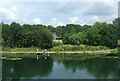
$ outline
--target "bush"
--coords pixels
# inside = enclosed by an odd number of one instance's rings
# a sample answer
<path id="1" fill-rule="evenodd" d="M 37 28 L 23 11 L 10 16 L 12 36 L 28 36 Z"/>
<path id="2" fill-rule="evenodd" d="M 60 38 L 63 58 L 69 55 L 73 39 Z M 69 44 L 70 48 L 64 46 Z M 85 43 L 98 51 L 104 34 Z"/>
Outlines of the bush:
<path id="1" fill-rule="evenodd" d="M 57 46 L 49 50 L 54 51 L 86 51 L 89 50 L 87 51 L 99 50 L 110 49 L 108 47 L 102 46 L 95 46 L 81 45 L 59 45 L 61 46 Z"/>
<path id="2" fill-rule="evenodd" d="M 11 49 L 8 47 L 2 47 L 2 51 L 7 51 Z"/>
<path id="3" fill-rule="evenodd" d="M 114 28 L 112 24 L 108 24 L 105 22 L 97 22 L 93 25 L 94 26 L 90 28 L 86 33 L 88 35 L 86 35 L 88 40 L 87 44 L 90 45 L 96 46 L 101 45 L 102 46 L 106 46 L 110 48 L 116 48 L 118 39 L 117 37 L 118 33 L 116 32 L 119 31 L 115 29 L 115 26 Z"/>
<path id="4" fill-rule="evenodd" d="M 52 45 L 53 47 L 56 46 L 62 45 L 62 43 L 60 42 L 53 42 Z"/>
<path id="5" fill-rule="evenodd" d="M 120 51 L 120 48 L 118 48 L 118 51 Z"/>
<path id="6" fill-rule="evenodd" d="M 33 52 L 37 52 L 37 50 L 38 48 L 38 51 L 42 51 L 42 49 L 38 47 L 34 47 L 22 48 L 16 48 L 18 47 L 12 48 L 8 47 L 4 47 L 3 46 L 2 51 L 11 52 L 28 52 L 32 51 Z"/>
<path id="7" fill-rule="evenodd" d="M 33 47 L 47 48 L 51 48 L 52 46 L 52 40 L 53 42 L 52 33 L 48 30 L 50 29 L 45 28 L 47 27 L 43 25 L 31 25 L 25 24 L 21 26 L 19 23 L 12 22 L 14 23 L 9 24 L 11 25 L 3 24 L 2 29 L 2 45 L 4 46 L 13 48 L 18 47 L 30 47 L 35 46 Z"/>

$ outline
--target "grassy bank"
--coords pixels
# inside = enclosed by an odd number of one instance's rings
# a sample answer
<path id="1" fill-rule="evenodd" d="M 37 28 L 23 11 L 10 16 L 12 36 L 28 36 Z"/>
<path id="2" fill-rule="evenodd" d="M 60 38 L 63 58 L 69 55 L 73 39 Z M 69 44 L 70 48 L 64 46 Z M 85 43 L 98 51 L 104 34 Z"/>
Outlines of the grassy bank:
<path id="1" fill-rule="evenodd" d="M 61 46 L 56 46 L 50 49 L 48 49 L 46 50 L 50 52 L 48 53 L 69 53 L 67 54 L 74 53 L 82 53 L 97 54 L 105 54 L 112 53 L 110 52 L 114 50 L 115 49 L 110 49 L 106 47 L 102 46 L 95 46 L 81 45 L 59 45 Z M 44 49 L 41 49 L 37 47 L 23 48 L 13 48 L 3 47 L 2 49 L 2 53 L 39 53 L 43 53 Z M 38 48 L 38 52 L 37 51 Z"/>
<path id="2" fill-rule="evenodd" d="M 64 53 L 57 53 L 53 54 L 49 53 L 50 54 L 45 53 L 40 55 L 35 56 L 37 55 L 34 53 L 33 54 L 25 53 L 27 54 L 23 53 L 16 53 L 14 54 L 10 53 L 6 53 L 1 56 L 7 60 L 23 60 L 21 59 L 25 57 L 30 58 L 43 57 L 52 57 L 62 60 L 62 59 L 65 60 L 63 59 L 71 60 L 75 59 L 73 60 L 84 60 L 98 58 L 110 58 L 119 59 L 120 57 L 118 56 L 107 56 L 110 54 L 87 54 L 81 53 L 83 54 L 77 53 L 72 53 L 68 54 Z"/>
<path id="3" fill-rule="evenodd" d="M 58 42 L 63 43 L 63 41 L 61 40 L 53 40 L 53 42 Z"/>
<path id="4" fill-rule="evenodd" d="M 36 52 L 38 48 L 38 51 L 42 51 L 44 50 L 37 47 L 33 47 L 25 48 L 15 48 L 3 47 L 2 50 L 2 52 Z"/>
<path id="5" fill-rule="evenodd" d="M 52 51 L 93 51 L 104 50 L 108 50 L 110 48 L 103 46 L 96 46 L 82 45 L 59 45 L 61 46 L 56 46 L 50 49 Z"/>
<path id="6" fill-rule="evenodd" d="M 109 48 L 104 46 L 96 46 L 82 45 L 62 45 L 58 46 L 55 46 L 52 48 L 46 50 L 53 51 L 94 51 L 105 50 L 109 50 Z M 18 52 L 22 51 L 26 52 L 29 51 L 36 52 L 38 48 L 38 51 L 42 51 L 45 49 L 40 49 L 39 47 L 35 47 L 23 48 L 17 48 L 19 47 L 14 48 L 4 47 L 3 46 L 2 51 L 11 52 Z"/>
<path id="7" fill-rule="evenodd" d="M 59 45 L 61 46 L 57 46 L 50 49 L 47 49 L 48 52 L 49 50 L 49 55 L 55 55 L 60 56 L 64 57 L 63 56 L 69 59 L 75 56 L 81 57 L 82 56 L 81 60 L 85 60 L 86 59 L 99 57 L 104 58 L 119 58 L 120 54 L 120 51 L 116 49 L 110 49 L 106 47 L 100 46 L 93 46 L 79 45 L 75 46 L 77 45 Z M 44 55 L 48 55 L 48 53 L 44 53 L 43 54 L 44 49 L 41 49 L 37 47 L 23 48 L 11 48 L 5 47 L 3 48 L 2 49 L 3 57 L 17 57 L 15 58 L 22 57 L 29 57 L 27 56 L 31 57 L 35 57 L 36 59 L 36 53 L 42 53 L 41 55 L 44 56 Z M 65 50 L 61 50 L 61 48 L 63 49 Z M 71 50 L 75 49 L 74 50 L 74 51 Z M 14 58 L 11 59 L 14 60 Z M 38 48 L 38 52 L 37 51 Z"/>

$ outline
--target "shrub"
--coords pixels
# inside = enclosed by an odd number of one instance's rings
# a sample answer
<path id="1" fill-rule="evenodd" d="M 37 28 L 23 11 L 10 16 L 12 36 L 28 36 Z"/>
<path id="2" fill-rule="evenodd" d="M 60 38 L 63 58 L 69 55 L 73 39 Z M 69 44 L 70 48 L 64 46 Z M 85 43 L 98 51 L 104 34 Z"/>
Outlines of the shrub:
<path id="1" fill-rule="evenodd" d="M 61 46 L 56 46 L 56 47 L 49 49 L 52 51 L 82 51 L 91 50 L 89 51 L 98 50 L 110 49 L 108 47 L 102 46 L 95 46 L 81 45 L 59 45 Z"/>
<path id="2" fill-rule="evenodd" d="M 53 47 L 56 46 L 62 45 L 62 43 L 60 42 L 53 42 L 52 45 Z"/>
<path id="3" fill-rule="evenodd" d="M 120 48 L 118 48 L 118 51 L 120 51 Z"/>

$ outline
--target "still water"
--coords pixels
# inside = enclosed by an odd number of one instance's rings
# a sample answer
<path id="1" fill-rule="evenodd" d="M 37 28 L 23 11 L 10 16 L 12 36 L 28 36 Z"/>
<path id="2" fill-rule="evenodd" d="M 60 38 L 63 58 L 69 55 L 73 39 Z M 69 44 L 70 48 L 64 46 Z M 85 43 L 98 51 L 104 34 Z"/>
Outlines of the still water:
<path id="1" fill-rule="evenodd" d="M 118 59 L 106 58 L 101 58 L 83 59 L 84 57 L 72 55 L 65 56 L 63 55 L 51 55 L 43 56 L 37 55 L 33 54 L 35 55 L 31 55 L 31 57 L 22 57 L 21 56 L 22 60 L 3 60 L 2 63 L 2 78 L 5 79 L 118 79 Z"/>

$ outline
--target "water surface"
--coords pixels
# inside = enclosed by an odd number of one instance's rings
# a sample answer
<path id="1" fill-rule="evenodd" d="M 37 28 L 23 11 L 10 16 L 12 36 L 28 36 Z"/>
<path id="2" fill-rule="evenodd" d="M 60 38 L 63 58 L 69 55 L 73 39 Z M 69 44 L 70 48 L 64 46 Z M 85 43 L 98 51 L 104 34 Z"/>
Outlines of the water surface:
<path id="1" fill-rule="evenodd" d="M 2 74 L 3 74 L 2 78 L 5 79 L 118 79 L 118 59 L 106 58 L 92 58 L 90 59 L 83 56 L 73 55 L 54 55 L 44 56 L 40 56 L 29 54 L 28 58 L 27 55 L 22 57 L 21 56 L 22 60 L 15 60 L 17 61 L 11 60 L 3 60 L 2 63 Z M 20 57 L 19 54 L 18 56 Z M 87 57 L 89 57 L 88 55 Z M 84 58 L 86 59 L 83 59 Z"/>

